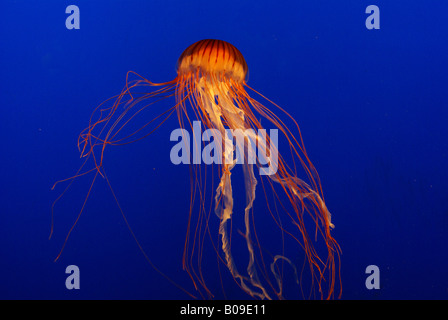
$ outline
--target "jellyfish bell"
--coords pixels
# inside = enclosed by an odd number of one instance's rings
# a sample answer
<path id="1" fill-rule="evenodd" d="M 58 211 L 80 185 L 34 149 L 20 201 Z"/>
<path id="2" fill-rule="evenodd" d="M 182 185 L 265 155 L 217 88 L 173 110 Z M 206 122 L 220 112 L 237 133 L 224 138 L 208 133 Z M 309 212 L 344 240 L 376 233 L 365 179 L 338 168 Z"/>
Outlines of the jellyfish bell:
<path id="1" fill-rule="evenodd" d="M 223 80 L 230 78 L 237 82 L 245 82 L 248 71 L 248 66 L 241 52 L 231 44 L 221 40 L 206 39 L 197 42 L 189 46 L 181 55 L 178 60 L 177 69 L 179 76 L 194 74 L 199 71 L 202 74 L 210 76 L 212 75 L 217 76 Z"/>
<path id="2" fill-rule="evenodd" d="M 177 77 L 169 82 L 155 83 L 133 72 L 128 72 L 125 86 L 120 94 L 110 99 L 94 110 L 87 128 L 80 134 L 78 145 L 82 156 L 86 158 L 77 173 L 72 177 L 60 181 L 70 180 L 93 173 L 93 183 L 99 174 L 106 179 L 119 207 L 123 212 L 106 175 L 103 162 L 106 147 L 121 145 L 141 140 L 151 134 L 176 112 L 180 127 L 194 129 L 194 122 L 199 121 L 204 127 L 220 134 L 223 160 L 217 167 L 219 177 L 217 186 L 203 181 L 202 169 L 192 166 L 191 201 L 182 261 L 182 265 L 193 282 L 195 290 L 203 297 L 214 297 L 202 272 L 203 246 L 207 234 L 215 233 L 219 235 L 217 243 L 213 245 L 217 252 L 219 262 L 225 266 L 239 287 L 251 297 L 261 299 L 284 298 L 283 291 L 284 282 L 283 271 L 284 265 L 289 265 L 294 272 L 293 282 L 299 283 L 300 292 L 304 292 L 297 275 L 306 268 L 311 279 L 310 292 L 318 292 L 319 298 L 333 298 L 338 284 L 341 294 L 340 277 L 340 247 L 330 233 L 334 226 L 324 200 L 320 179 L 306 152 L 298 124 L 287 112 L 246 84 L 248 67 L 242 53 L 227 41 L 207 39 L 192 44 L 181 54 L 177 64 Z M 255 228 L 258 213 L 254 209 L 254 202 L 259 198 L 264 201 L 268 218 L 272 219 L 271 228 L 275 228 L 280 235 L 279 239 L 264 239 L 268 242 L 280 241 L 280 252 L 266 252 Z M 243 150 L 241 164 L 243 173 L 245 204 L 242 210 L 235 208 L 232 181 L 232 171 L 237 162 L 233 155 L 235 149 Z M 236 262 L 233 254 L 231 224 L 234 218 L 243 222 L 241 232 L 246 253 L 245 262 Z M 291 256 L 287 256 L 284 246 L 285 239 L 292 241 L 303 251 L 304 261 L 300 271 Z M 175 104 L 158 115 L 145 118 L 145 112 L 154 109 L 156 103 L 175 96 Z M 260 119 L 276 130 L 286 142 L 285 152 L 290 153 L 288 164 L 277 144 L 277 137 L 267 133 Z M 271 164 L 275 163 L 275 170 L 264 174 L 255 175 L 254 167 L 260 167 L 262 160 Z M 128 224 L 129 229 L 149 263 L 160 273 L 175 285 L 179 286 L 157 269 L 146 254 Z M 236 139 L 235 145 L 227 139 L 229 130 L 233 133 L 242 132 L 243 139 Z M 209 223 L 213 212 L 218 220 L 217 230 L 211 230 Z M 253 93 L 269 103 L 270 109 L 254 99 L 248 92 Z M 204 187 L 211 188 L 212 198 L 206 199 L 202 191 Z M 300 179 L 297 167 L 301 167 L 307 181 Z M 314 244 L 318 238 L 323 240 L 318 250 Z M 149 119 L 136 126 L 132 125 L 139 119 Z M 214 204 L 208 210 L 205 204 L 207 200 Z M 248 161 L 250 157 L 256 157 L 258 162 Z M 198 141 L 193 149 L 199 148 L 202 141 Z M 75 222 L 66 237 L 65 245 Z M 291 126 L 286 126 L 286 120 L 292 122 Z M 314 232 L 309 234 L 310 223 Z M 267 159 L 261 159 L 260 154 L 265 155 Z M 255 153 L 254 144 L 260 152 Z M 94 163 L 90 169 L 87 163 Z M 272 111 L 277 110 L 282 117 Z"/>

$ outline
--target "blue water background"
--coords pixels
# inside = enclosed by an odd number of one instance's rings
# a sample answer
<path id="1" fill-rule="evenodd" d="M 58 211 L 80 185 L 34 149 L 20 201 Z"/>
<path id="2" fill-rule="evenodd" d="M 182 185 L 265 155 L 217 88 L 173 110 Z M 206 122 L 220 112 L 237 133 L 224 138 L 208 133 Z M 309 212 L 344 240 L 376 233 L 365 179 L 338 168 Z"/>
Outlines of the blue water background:
<path id="1" fill-rule="evenodd" d="M 222 39 L 234 44 L 244 55 L 250 70 L 249 84 L 286 109 L 299 122 L 307 150 L 321 177 L 326 201 L 336 227 L 332 232 L 342 248 L 343 299 L 448 299 L 448 125 L 448 46 L 447 1 L 441 1 L 243 1 L 3 1 L 0 23 L 1 116 L 0 203 L 0 299 L 180 299 L 189 297 L 170 284 L 147 264 L 130 234 L 105 182 L 101 178 L 95 185 L 85 210 L 58 262 L 53 262 L 81 206 L 90 181 L 80 181 L 56 208 L 54 237 L 49 241 L 51 204 L 65 187 L 49 190 L 55 181 L 73 175 L 81 163 L 76 145 L 77 134 L 86 126 L 91 112 L 100 102 L 120 92 L 124 84 L 126 72 L 132 70 L 155 82 L 168 81 L 176 77 L 176 60 L 188 45 L 205 38 Z M 130 224 L 149 255 L 160 269 L 190 290 L 192 286 L 181 265 L 189 201 L 189 172 L 187 166 L 175 166 L 169 161 L 170 131 L 179 126 L 173 117 L 154 135 L 138 143 L 108 150 L 105 166 Z M 381 11 L 381 30 L 366 30 L 364 9 L 370 4 L 377 4 Z M 65 267 L 71 264 L 79 266 L 81 273 L 81 290 L 65 289 Z M 81 13 L 81 30 L 67 30 L 65 8 L 71 4 L 79 5 Z M 381 290 L 367 290 L 365 268 L 373 263 L 381 269 Z M 248 298 L 236 289 L 227 293 L 229 298 Z M 173 104 L 172 99 L 155 107 L 162 111 Z"/>

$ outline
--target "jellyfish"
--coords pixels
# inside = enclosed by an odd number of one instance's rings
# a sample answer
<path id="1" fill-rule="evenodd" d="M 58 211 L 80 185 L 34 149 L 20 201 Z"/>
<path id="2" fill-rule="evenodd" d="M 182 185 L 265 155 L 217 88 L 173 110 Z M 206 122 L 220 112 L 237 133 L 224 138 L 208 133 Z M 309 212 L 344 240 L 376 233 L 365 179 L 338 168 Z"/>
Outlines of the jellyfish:
<path id="1" fill-rule="evenodd" d="M 88 126 L 79 134 L 78 145 L 83 162 L 76 174 L 55 184 L 65 181 L 70 182 L 52 206 L 62 197 L 74 180 L 82 176 L 93 175 L 91 185 L 77 219 L 68 233 L 57 260 L 61 254 L 74 227 L 82 212 L 95 180 L 100 176 L 106 180 L 122 212 L 120 205 L 107 177 L 103 163 L 106 147 L 118 146 L 138 141 L 150 135 L 175 113 L 181 129 L 194 129 L 198 122 L 212 134 L 215 148 L 215 160 L 212 164 L 218 173 L 216 186 L 204 183 L 203 166 L 190 160 L 191 153 L 200 152 L 201 144 L 212 139 L 197 138 L 197 133 L 193 133 L 194 145 L 186 145 L 191 177 L 191 202 L 181 265 L 190 277 L 196 291 L 203 297 L 213 298 L 202 271 L 203 244 L 209 234 L 216 233 L 217 237 L 215 248 L 219 262 L 244 292 L 256 299 L 285 299 L 283 291 L 285 268 L 290 268 L 290 280 L 300 287 L 304 273 L 309 276 L 310 290 L 302 296 L 332 299 L 339 287 L 339 297 L 342 292 L 340 272 L 340 247 L 330 232 L 334 228 L 331 215 L 325 203 L 320 178 L 306 151 L 298 123 L 283 109 L 247 84 L 248 66 L 241 52 L 230 43 L 220 40 L 205 39 L 192 44 L 181 54 L 177 64 L 177 76 L 169 82 L 155 83 L 132 71 L 128 72 L 125 85 L 120 94 L 105 101 L 93 111 Z M 272 222 L 270 226 L 281 239 L 280 252 L 275 253 L 263 246 L 256 229 L 257 213 L 254 207 L 257 198 L 261 198 Z M 241 165 L 245 200 L 244 208 L 235 213 L 232 174 L 236 165 Z M 233 252 L 234 246 L 232 224 L 233 219 L 240 219 L 242 227 L 238 234 L 244 244 L 245 262 L 236 261 Z M 143 114 L 161 101 L 173 97 L 176 103 L 151 119 L 144 119 Z M 286 253 L 286 238 L 293 241 L 304 254 L 301 268 L 293 258 Z M 172 283 L 192 296 L 196 296 L 175 283 L 152 263 L 133 233 L 123 214 L 128 227 L 149 263 Z M 213 189 L 210 210 L 205 206 L 206 190 L 211 185 Z M 218 220 L 218 228 L 211 230 L 209 222 L 212 217 Z M 284 144 L 281 148 L 278 135 L 282 137 Z M 260 98 L 271 107 L 259 103 Z M 187 142 L 186 132 L 180 133 Z M 274 128 L 268 134 L 266 127 Z M 53 221 L 50 236 L 53 232 Z"/>

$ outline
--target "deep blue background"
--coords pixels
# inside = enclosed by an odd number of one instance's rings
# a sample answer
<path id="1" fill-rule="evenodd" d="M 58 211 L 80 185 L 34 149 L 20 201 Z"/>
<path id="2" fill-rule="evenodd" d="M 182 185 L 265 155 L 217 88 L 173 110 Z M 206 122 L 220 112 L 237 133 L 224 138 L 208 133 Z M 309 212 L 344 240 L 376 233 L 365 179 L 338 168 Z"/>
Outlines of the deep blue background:
<path id="1" fill-rule="evenodd" d="M 299 122 L 308 152 L 321 177 L 326 200 L 336 226 L 332 233 L 342 247 L 343 299 L 448 298 L 448 154 L 448 74 L 448 30 L 446 1 L 323 1 L 153 1 L 3 1 L 0 22 L 0 105 L 1 109 L 0 208 L 0 298 L 62 298 L 188 298 L 148 266 L 129 233 L 104 181 L 96 183 L 90 200 L 59 262 L 53 262 L 78 211 L 88 187 L 88 181 L 80 181 L 57 208 L 55 236 L 49 241 L 51 204 L 63 189 L 49 190 L 55 181 L 73 174 L 80 164 L 76 141 L 78 133 L 84 128 L 94 107 L 122 89 L 127 70 L 133 70 L 156 82 L 174 79 L 177 58 L 188 45 L 200 39 L 215 38 L 231 42 L 244 54 L 250 70 L 249 84 L 285 108 Z M 139 143 L 121 148 L 111 148 L 107 155 L 106 168 L 131 225 L 153 261 L 176 281 L 191 289 L 188 277 L 180 268 L 189 198 L 188 167 L 173 166 L 169 160 L 169 132 L 178 126 L 173 117 L 154 136 Z M 65 266 L 75 264 L 81 268 L 81 290 L 65 290 Z M 370 291 L 365 288 L 365 267 L 371 264 L 379 265 L 381 272 L 381 289 Z M 365 7 L 374 3 L 381 8 L 381 30 L 365 29 Z M 67 30 L 65 8 L 71 4 L 79 5 L 81 13 L 81 30 Z M 159 105 L 161 111 L 172 104 Z"/>

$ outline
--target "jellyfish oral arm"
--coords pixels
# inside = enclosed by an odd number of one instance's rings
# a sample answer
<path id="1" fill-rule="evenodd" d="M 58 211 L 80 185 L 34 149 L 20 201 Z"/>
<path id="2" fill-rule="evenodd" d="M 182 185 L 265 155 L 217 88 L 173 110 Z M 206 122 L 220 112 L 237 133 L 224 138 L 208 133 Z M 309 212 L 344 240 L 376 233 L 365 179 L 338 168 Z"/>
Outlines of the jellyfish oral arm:
<path id="1" fill-rule="evenodd" d="M 290 189 L 293 194 L 297 197 L 300 202 L 307 198 L 314 199 L 318 204 L 323 212 L 325 213 L 326 219 L 330 228 L 336 227 L 331 222 L 331 214 L 327 208 L 325 203 L 317 192 L 313 190 L 309 185 L 302 180 L 296 177 L 290 177 L 291 180 L 295 182 L 295 185 L 299 185 L 307 187 L 308 192 L 300 192 L 294 185 L 288 184 L 284 181 L 280 180 L 276 175 L 272 175 L 268 177 L 274 181 Z"/>
<path id="2" fill-rule="evenodd" d="M 231 170 L 236 165 L 236 160 L 231 161 L 228 159 L 233 159 L 233 148 L 226 147 L 224 153 L 224 157 L 228 162 L 224 162 L 220 182 L 215 194 L 215 213 L 220 220 L 219 231 L 222 243 L 222 249 L 224 253 L 227 266 L 233 277 L 239 280 L 239 284 L 243 290 L 253 297 L 261 299 L 270 299 L 269 295 L 259 281 L 254 263 L 254 252 L 250 236 L 250 221 L 249 216 L 255 197 L 256 179 L 254 175 L 252 164 L 244 163 L 245 184 L 246 192 L 246 206 L 244 215 L 245 233 L 245 237 L 249 256 L 249 260 L 247 268 L 248 278 L 240 274 L 235 264 L 231 251 L 229 234 L 227 226 L 232 217 L 233 209 L 233 198 L 231 180 Z M 227 98 L 226 94 L 223 94 L 222 88 L 218 89 L 203 83 L 200 91 L 201 95 L 201 102 L 205 109 L 213 126 L 219 130 L 224 137 L 226 133 L 222 117 L 224 117 L 228 125 L 233 129 L 244 129 L 244 116 L 240 112 L 229 113 L 229 110 L 235 109 L 235 105 L 230 105 L 230 101 Z M 217 97 L 222 105 L 216 104 L 215 99 Z M 249 282 L 254 288 L 250 288 L 248 284 Z"/>

